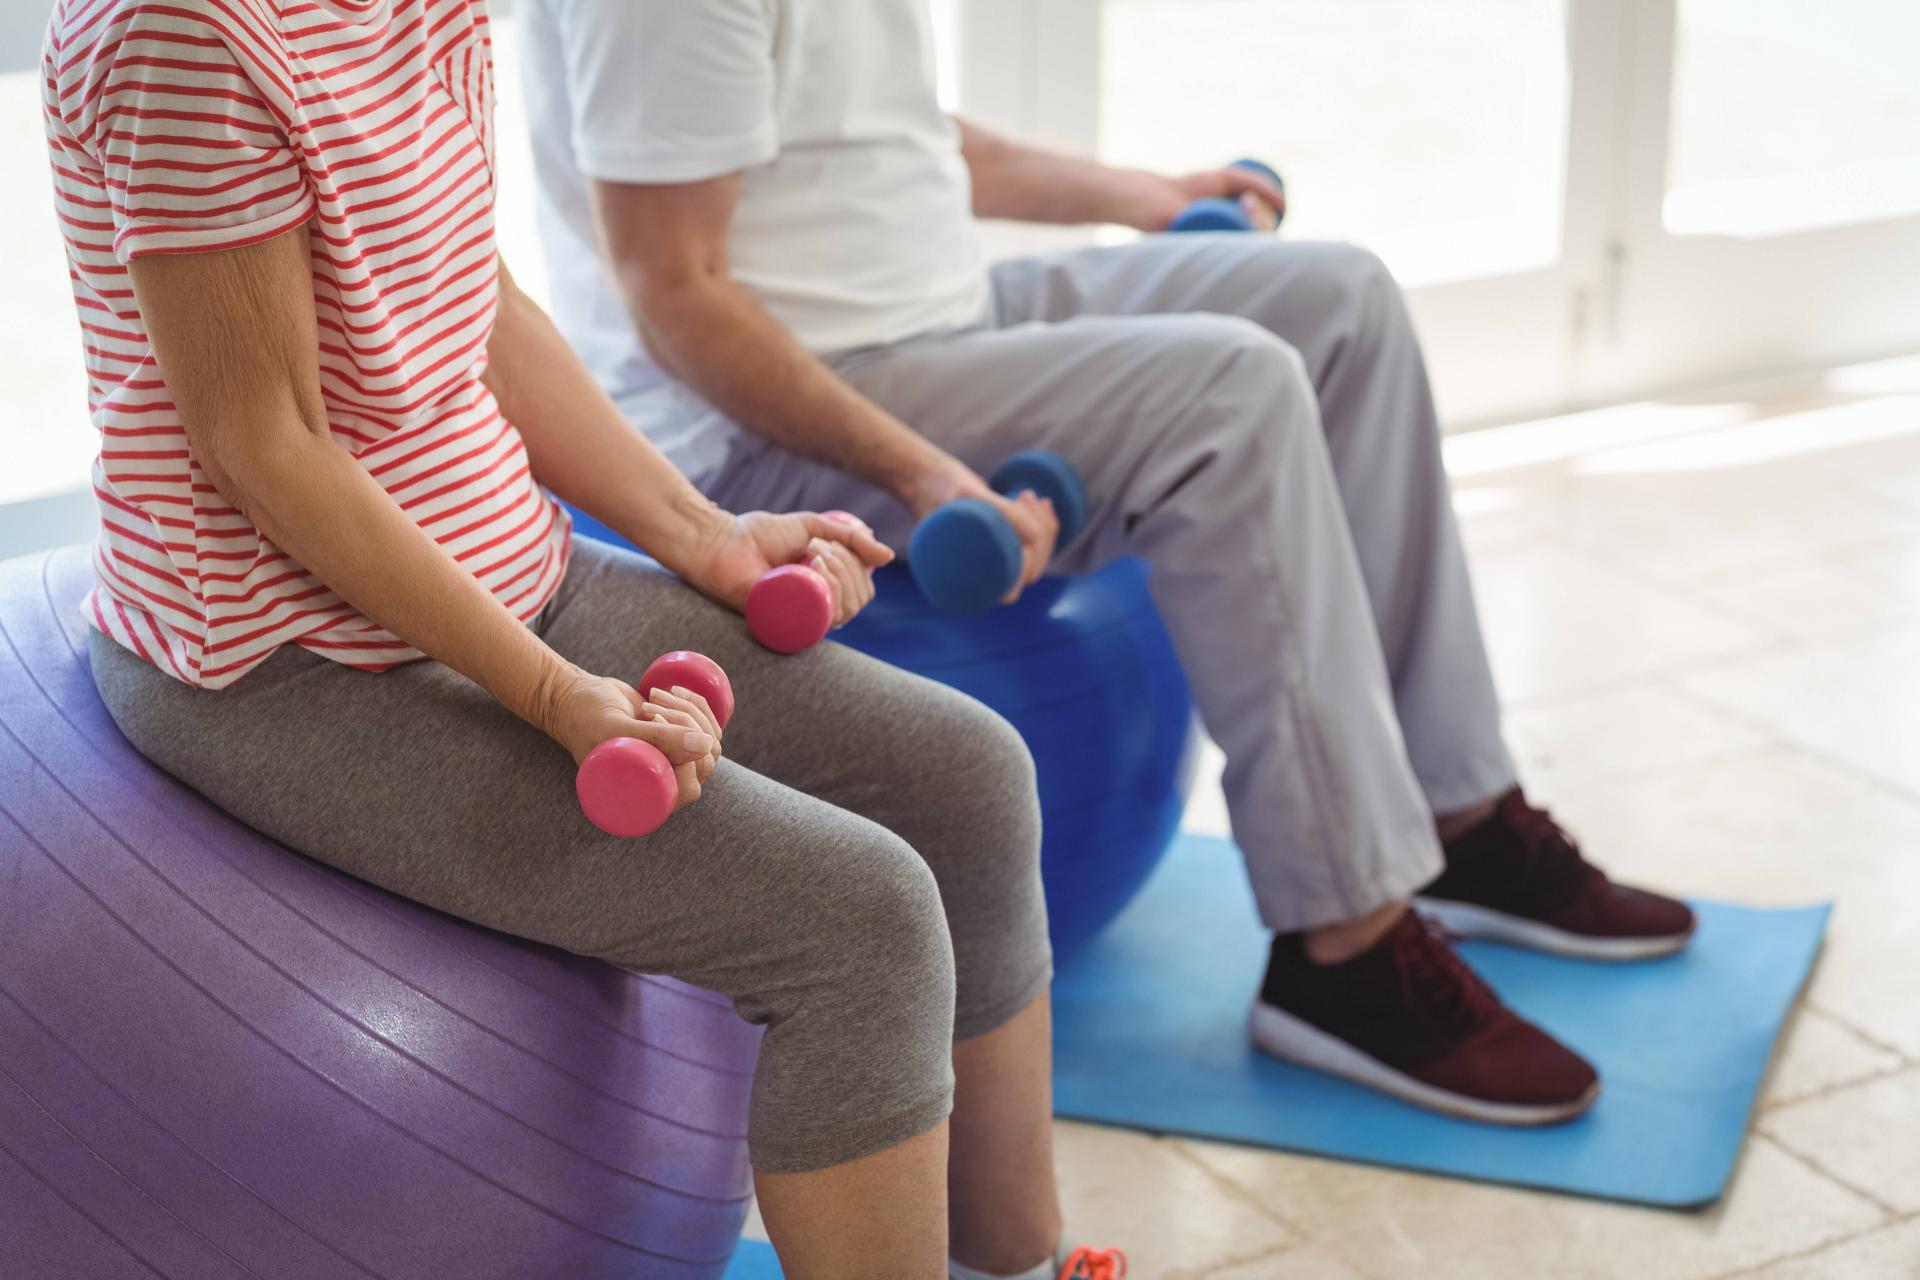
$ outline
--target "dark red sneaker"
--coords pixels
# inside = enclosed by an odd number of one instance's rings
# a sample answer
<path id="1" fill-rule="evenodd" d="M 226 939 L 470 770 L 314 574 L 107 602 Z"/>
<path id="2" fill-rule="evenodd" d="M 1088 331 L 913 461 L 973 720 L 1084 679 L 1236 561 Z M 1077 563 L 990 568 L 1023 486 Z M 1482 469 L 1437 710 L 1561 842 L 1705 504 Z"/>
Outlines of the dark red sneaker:
<path id="1" fill-rule="evenodd" d="M 1446 866 L 1440 877 L 1422 891 L 1417 904 L 1457 937 L 1487 939 L 1573 957 L 1600 960 L 1635 960 L 1665 955 L 1684 949 L 1693 935 L 1696 917 L 1685 903 L 1653 893 L 1616 884 L 1583 857 L 1575 841 L 1544 810 L 1530 805 L 1518 787 L 1503 797 L 1487 820 L 1445 844 Z"/>
<path id="2" fill-rule="evenodd" d="M 1369 950 L 1336 965 L 1318 965 L 1307 958 L 1301 934 L 1276 935 L 1263 987 L 1249 1020 L 1253 1044 L 1275 1057 L 1336 1075 L 1420 1106 L 1487 1123 L 1521 1126 L 1561 1122 L 1586 1110 L 1599 1094 L 1599 1081 L 1591 1066 L 1542 1030 L 1515 1015 L 1457 955 L 1436 927 L 1411 909 Z"/>

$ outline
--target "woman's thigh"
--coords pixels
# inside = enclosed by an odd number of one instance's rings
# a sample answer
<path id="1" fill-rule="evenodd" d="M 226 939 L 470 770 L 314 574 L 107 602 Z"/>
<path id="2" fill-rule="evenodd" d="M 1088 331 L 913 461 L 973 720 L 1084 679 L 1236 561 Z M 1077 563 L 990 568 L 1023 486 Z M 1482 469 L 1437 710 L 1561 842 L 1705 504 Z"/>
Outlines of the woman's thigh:
<path id="1" fill-rule="evenodd" d="M 217 692 L 187 687 L 97 635 L 92 643 L 95 679 L 114 718 L 139 751 L 233 816 L 294 849 L 381 887 L 478 924 L 738 995 L 753 985 L 749 970 L 790 960 L 801 929 L 781 926 L 825 885 L 848 886 L 929 878 L 911 848 L 874 824 L 730 761 L 723 761 L 701 799 L 644 839 L 616 839 L 590 824 L 579 811 L 570 756 L 465 678 L 435 662 L 418 662 L 378 674 L 357 672 L 293 648 L 285 649 L 235 685 Z"/>
<path id="2" fill-rule="evenodd" d="M 793 656 L 774 655 L 751 640 L 739 615 L 699 598 L 638 557 L 581 543 L 569 576 L 574 589 L 544 621 L 544 637 L 565 657 L 597 673 L 633 677 L 661 650 L 682 647 L 706 652 L 728 671 L 738 707 L 723 739 L 727 757 L 758 774 L 885 827 L 909 845 L 931 868 L 945 904 L 959 978 L 958 1030 L 964 1036 L 991 1029 L 1039 994 L 1051 973 L 1039 868 L 1040 820 L 1032 761 L 1018 733 L 991 709 L 956 691 L 830 642 Z"/>

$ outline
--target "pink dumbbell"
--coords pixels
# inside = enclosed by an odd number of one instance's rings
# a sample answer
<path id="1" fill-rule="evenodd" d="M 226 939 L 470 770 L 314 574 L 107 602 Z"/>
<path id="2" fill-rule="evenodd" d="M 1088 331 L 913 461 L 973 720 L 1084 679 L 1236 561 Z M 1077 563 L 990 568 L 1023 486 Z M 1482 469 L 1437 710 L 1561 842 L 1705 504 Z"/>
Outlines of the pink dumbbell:
<path id="1" fill-rule="evenodd" d="M 823 576 L 806 564 L 791 564 L 776 568 L 761 576 L 749 593 L 745 615 L 751 632 L 762 645 L 780 654 L 795 654 L 822 641 L 833 623 L 834 604 L 832 587 Z M 845 511 L 828 511 L 823 516 L 837 522 L 857 525 L 862 522 Z"/>
<path id="2" fill-rule="evenodd" d="M 672 767 L 664 754 L 650 744 L 634 738 L 614 738 L 598 744 L 581 763 L 576 774 L 576 791 L 585 817 L 609 834 L 619 837 L 645 836 L 660 827 L 673 812 L 677 791 Z M 689 651 L 674 651 L 662 655 L 649 666 L 637 687 L 644 698 L 653 690 L 682 687 L 703 697 L 723 729 L 734 710 L 734 697 L 726 673 L 708 657 Z"/>

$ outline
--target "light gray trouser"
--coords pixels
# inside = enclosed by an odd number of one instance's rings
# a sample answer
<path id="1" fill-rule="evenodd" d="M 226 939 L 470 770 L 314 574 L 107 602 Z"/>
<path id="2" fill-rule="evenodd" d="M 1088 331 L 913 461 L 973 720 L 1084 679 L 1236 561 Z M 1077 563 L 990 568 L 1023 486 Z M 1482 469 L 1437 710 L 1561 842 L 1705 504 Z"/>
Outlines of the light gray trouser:
<path id="1" fill-rule="evenodd" d="M 952 1105 L 951 1040 L 995 1029 L 1046 990 L 1051 965 L 1038 871 L 1039 815 L 1031 762 L 1017 733 L 977 701 L 833 644 L 783 659 L 752 643 L 741 620 L 632 554 L 576 539 L 568 576 L 535 628 L 556 651 L 589 671 L 636 680 L 654 655 L 680 646 L 708 653 L 728 671 L 739 705 L 725 736 L 726 756 L 699 800 L 644 840 L 610 838 L 581 817 L 568 755 L 449 667 L 422 661 L 379 674 L 356 672 L 290 646 L 225 691 L 191 689 L 96 634 L 92 670 L 109 711 L 138 750 L 241 821 L 331 866 L 458 917 L 645 972 L 664 973 L 728 995 L 743 1017 L 767 1027 L 751 1102 L 750 1151 L 757 1168 L 788 1171 L 827 1167 L 895 1144 L 938 1124 Z"/>
<path id="2" fill-rule="evenodd" d="M 1090 492 L 1091 522 L 1053 567 L 1075 573 L 1127 554 L 1141 554 L 1210 732 L 1224 750 L 1231 822 L 1267 925 L 1285 931 L 1350 918 L 1424 885 L 1441 866 L 1432 815 L 1466 807 L 1511 787 L 1514 777 L 1451 503 L 1425 367 L 1399 291 L 1379 259 L 1355 247 L 1221 235 L 1156 237 L 1132 246 L 1083 250 L 1005 263 L 994 270 L 994 314 L 985 326 L 835 356 L 836 369 L 862 392 L 983 473 L 1023 447 L 1050 448 L 1076 463 Z M 703 486 L 730 509 L 852 509 L 900 548 L 911 530 L 908 513 L 888 496 L 846 475 L 749 436 Z"/>

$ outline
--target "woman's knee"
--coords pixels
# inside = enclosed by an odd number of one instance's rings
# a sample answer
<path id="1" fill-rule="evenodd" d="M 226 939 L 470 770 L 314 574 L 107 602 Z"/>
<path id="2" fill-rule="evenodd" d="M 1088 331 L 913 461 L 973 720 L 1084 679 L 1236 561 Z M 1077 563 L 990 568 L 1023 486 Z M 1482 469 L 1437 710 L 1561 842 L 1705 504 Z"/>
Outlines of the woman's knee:
<path id="1" fill-rule="evenodd" d="M 814 873 L 777 908 L 801 941 L 783 972 L 761 974 L 754 991 L 734 996 L 741 1014 L 768 1027 L 752 1108 L 751 1153 L 756 1168 L 803 1172 L 855 1159 L 912 1137 L 944 1118 L 952 1098 L 951 1056 L 956 988 L 952 946 L 938 888 L 926 864 L 905 843 L 873 824 L 860 823 L 857 835 L 837 838 Z"/>

